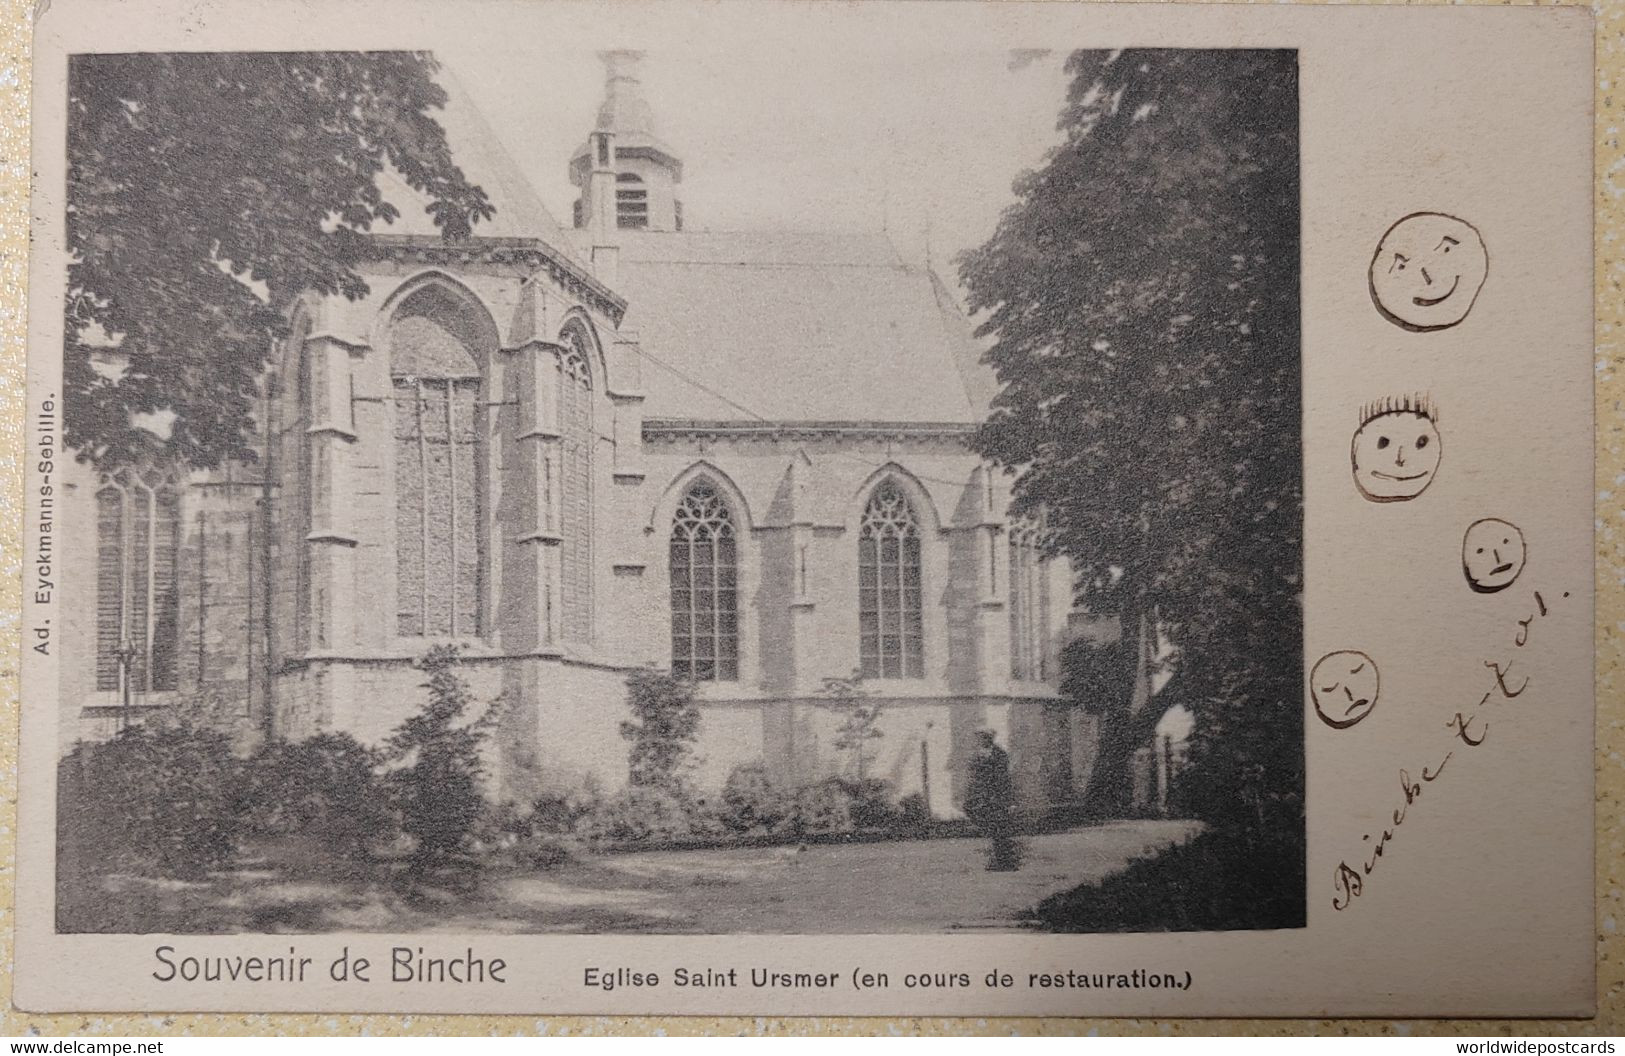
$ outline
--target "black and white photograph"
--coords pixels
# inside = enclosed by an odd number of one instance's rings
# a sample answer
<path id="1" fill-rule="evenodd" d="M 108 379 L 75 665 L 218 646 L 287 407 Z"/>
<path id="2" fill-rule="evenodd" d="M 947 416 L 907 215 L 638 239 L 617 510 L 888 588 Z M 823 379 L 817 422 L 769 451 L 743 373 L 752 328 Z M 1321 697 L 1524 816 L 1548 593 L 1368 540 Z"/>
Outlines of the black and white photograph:
<path id="1" fill-rule="evenodd" d="M 62 421 L 68 451 L 56 513 L 63 552 L 55 923 L 58 933 L 542 932 L 663 934 L 1223 931 L 1302 928 L 1305 902 L 1298 53 L 1286 48 L 832 52 L 805 66 L 761 48 L 695 65 L 682 53 L 627 49 L 552 55 L 525 68 L 445 52 L 147 52 L 70 57 Z"/>
<path id="2" fill-rule="evenodd" d="M 1173 1037 L 1172 1017 L 1377 1016 L 1590 1016 L 1600 1005 L 1598 826 L 1597 636 L 1618 621 L 1594 588 L 1601 506 L 1620 481 L 1599 471 L 1607 370 L 1591 300 L 1595 22 L 1582 8 L 906 2 L 347 0 L 291 8 L 232 0 L 55 0 L 37 10 L 30 72 L 30 191 L 26 384 L 24 479 L 15 819 L 13 1000 L 27 1028 L 310 1034 L 765 1032 L 795 1016 L 854 1033 L 1084 1029 L 1106 1015 Z"/>

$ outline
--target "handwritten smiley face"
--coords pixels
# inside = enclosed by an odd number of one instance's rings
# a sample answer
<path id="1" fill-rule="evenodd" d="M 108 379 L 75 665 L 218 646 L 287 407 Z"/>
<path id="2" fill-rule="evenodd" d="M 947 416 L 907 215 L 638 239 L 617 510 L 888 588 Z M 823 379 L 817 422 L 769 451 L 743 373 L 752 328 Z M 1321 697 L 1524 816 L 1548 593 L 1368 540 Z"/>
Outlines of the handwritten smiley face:
<path id="1" fill-rule="evenodd" d="M 1362 413 L 1362 422 L 1352 438 L 1351 457 L 1354 479 L 1360 493 L 1370 502 L 1406 501 L 1418 496 L 1431 484 L 1440 464 L 1442 445 L 1437 426 L 1437 413 L 1425 397 L 1407 397 L 1399 401 L 1389 400 L 1368 406 Z"/>
<path id="2" fill-rule="evenodd" d="M 1462 560 L 1464 574 L 1471 589 L 1478 593 L 1493 593 L 1506 589 L 1519 577 L 1526 561 L 1527 549 L 1523 534 L 1517 526 L 1507 521 L 1495 518 L 1485 518 L 1474 522 L 1464 534 Z"/>
<path id="3" fill-rule="evenodd" d="M 1441 213 L 1421 212 L 1402 217 L 1381 238 L 1370 265 L 1369 288 L 1374 304 L 1385 317 L 1402 328 L 1418 332 L 1441 330 L 1460 323 L 1472 308 L 1488 273 L 1488 253 L 1476 228 L 1461 219 Z"/>
<path id="4" fill-rule="evenodd" d="M 1311 697 L 1320 720 L 1335 729 L 1346 729 L 1360 722 L 1374 709 L 1380 690 L 1380 677 L 1376 664 L 1362 651 L 1344 650 L 1326 654 L 1315 664 L 1310 677 Z"/>

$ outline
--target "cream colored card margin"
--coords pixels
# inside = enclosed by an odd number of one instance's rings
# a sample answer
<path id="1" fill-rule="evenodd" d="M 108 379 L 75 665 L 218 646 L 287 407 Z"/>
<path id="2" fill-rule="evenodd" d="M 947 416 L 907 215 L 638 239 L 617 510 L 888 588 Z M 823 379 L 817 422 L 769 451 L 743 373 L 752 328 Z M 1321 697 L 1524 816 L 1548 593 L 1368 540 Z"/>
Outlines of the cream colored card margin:
<path id="1" fill-rule="evenodd" d="M 1616 916 L 1625 910 L 1620 889 L 1625 828 L 1616 805 L 1625 793 L 1625 704 L 1615 686 L 1625 673 L 1620 635 L 1625 629 L 1625 531 L 1614 481 L 1625 478 L 1625 382 L 1614 368 L 1615 333 L 1625 312 L 1624 268 L 1611 251 L 1625 231 L 1625 162 L 1620 151 L 1612 87 L 1625 68 L 1625 0 L 1610 0 L 1597 6 L 1596 141 L 1597 531 L 1597 891 L 1598 1018 L 1594 1021 L 1445 1021 L 1194 1020 L 749 1018 L 318 1015 L 27 1015 L 10 1009 L 14 875 L 20 586 L 24 340 L 29 171 L 28 157 L 31 7 L 16 0 L 0 0 L 0 294 L 0 426 L 6 442 L 0 458 L 0 505 L 6 510 L 0 544 L 6 562 L 0 600 L 0 757 L 4 765 L 5 798 L 0 801 L 0 914 L 0 985 L 8 995 L 0 1014 L 0 1033 L 144 1035 L 329 1034 L 489 1034 L 796 1033 L 1055 1034 L 1263 1034 L 1338 1033 L 1365 1034 L 1445 1033 L 1469 1036 L 1528 1033 L 1590 1035 L 1625 1031 L 1625 972 Z"/>

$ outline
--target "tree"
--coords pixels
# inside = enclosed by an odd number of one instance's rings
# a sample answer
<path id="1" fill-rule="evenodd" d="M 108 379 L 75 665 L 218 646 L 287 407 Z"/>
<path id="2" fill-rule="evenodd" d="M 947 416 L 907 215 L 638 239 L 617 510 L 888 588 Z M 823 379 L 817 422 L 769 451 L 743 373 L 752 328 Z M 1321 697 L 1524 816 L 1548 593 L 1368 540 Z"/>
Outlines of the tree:
<path id="1" fill-rule="evenodd" d="M 862 686 L 861 676 L 855 675 L 849 678 L 826 678 L 823 682 L 823 692 L 843 719 L 835 731 L 834 747 L 848 757 L 850 771 L 860 785 L 867 780 L 872 742 L 883 737 L 885 732 L 878 726 L 883 706 L 880 701 L 869 697 Z"/>
<path id="2" fill-rule="evenodd" d="M 1264 806 L 1301 835 L 1302 814 L 1300 370 L 1299 365 L 1297 93 L 1296 57 L 1286 50 L 1132 50 L 1072 54 L 1068 95 L 1058 122 L 1064 140 L 1037 170 L 1023 174 L 992 239 L 958 261 L 973 311 L 987 313 L 982 327 L 1002 389 L 975 443 L 983 456 L 1015 473 L 1015 515 L 1045 510 L 1049 552 L 1067 555 L 1082 575 L 1089 608 L 1117 616 L 1127 647 L 1098 654 L 1079 682 L 1096 685 L 1106 717 L 1090 797 L 1114 810 L 1126 805 L 1128 760 L 1150 737 L 1165 706 L 1129 710 L 1140 628 L 1151 627 L 1177 651 L 1177 695 L 1197 716 L 1193 764 L 1215 792 L 1205 800 L 1213 815 L 1234 821 L 1237 802 Z"/>
<path id="3" fill-rule="evenodd" d="M 481 787 L 485 772 L 480 750 L 494 713 L 470 719 L 468 713 L 475 700 L 458 672 L 461 659 L 455 646 L 435 646 L 419 664 L 428 675 L 428 699 L 423 708 L 400 724 L 386 743 L 387 756 L 402 764 L 388 776 L 404 831 L 416 840 L 415 865 L 421 870 L 455 860 L 486 805 Z"/>
<path id="4" fill-rule="evenodd" d="M 111 466 L 167 452 L 198 468 L 255 459 L 247 430 L 261 372 L 277 339 L 285 334 L 287 309 L 302 290 L 359 299 L 368 288 L 356 270 L 371 225 L 396 219 L 400 210 L 380 193 L 378 178 L 388 164 L 430 201 L 426 209 L 447 239 L 463 238 L 495 209 L 453 162 L 443 130 L 432 115 L 448 98 L 433 77 L 439 66 L 427 53 L 135 53 L 74 56 L 70 64 L 66 233 L 69 258 L 64 347 L 65 433 L 80 457 Z M 173 416 L 167 445 L 133 419 L 153 413 Z M 99 371 L 92 358 L 115 347 L 122 374 Z"/>
<path id="5" fill-rule="evenodd" d="M 627 677 L 628 703 L 635 719 L 621 722 L 620 734 L 632 744 L 629 750 L 629 781 L 632 786 L 657 788 L 674 793 L 681 792 L 685 767 L 698 732 L 700 713 L 694 702 L 693 683 L 660 672 L 640 669 Z"/>

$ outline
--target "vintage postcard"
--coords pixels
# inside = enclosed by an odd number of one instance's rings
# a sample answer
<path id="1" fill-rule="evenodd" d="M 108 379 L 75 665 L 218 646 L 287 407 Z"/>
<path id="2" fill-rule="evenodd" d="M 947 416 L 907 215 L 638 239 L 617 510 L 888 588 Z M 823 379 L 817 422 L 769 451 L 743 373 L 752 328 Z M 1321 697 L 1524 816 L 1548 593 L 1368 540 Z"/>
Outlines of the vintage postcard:
<path id="1" fill-rule="evenodd" d="M 1059 3 L 210 3 L 56 0 L 37 22 L 16 1002 L 27 1010 L 1210 1015 L 1587 1015 L 1592 1008 L 1591 15 L 1582 9 L 1122 7 Z"/>

